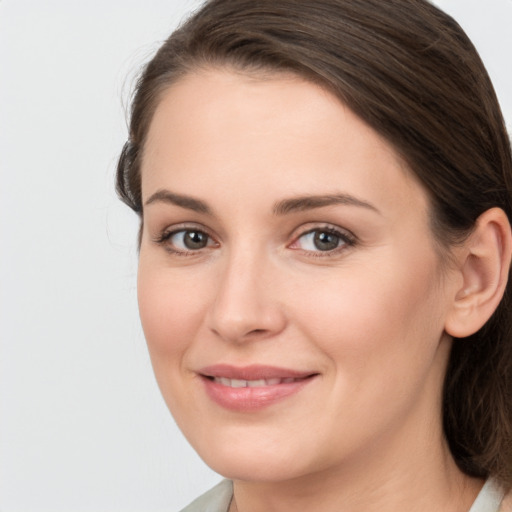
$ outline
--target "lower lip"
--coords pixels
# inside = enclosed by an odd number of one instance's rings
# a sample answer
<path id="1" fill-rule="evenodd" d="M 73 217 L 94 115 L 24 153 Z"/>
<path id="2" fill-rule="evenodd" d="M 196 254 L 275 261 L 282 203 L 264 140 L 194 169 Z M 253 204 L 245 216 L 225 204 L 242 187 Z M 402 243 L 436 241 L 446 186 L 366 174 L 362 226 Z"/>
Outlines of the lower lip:
<path id="1" fill-rule="evenodd" d="M 259 387 L 246 387 L 236 388 L 223 385 L 208 378 L 202 376 L 201 379 L 205 386 L 208 396 L 217 404 L 227 409 L 242 412 L 246 412 L 257 411 L 263 409 L 297 393 L 314 380 L 314 376 L 292 382 Z"/>

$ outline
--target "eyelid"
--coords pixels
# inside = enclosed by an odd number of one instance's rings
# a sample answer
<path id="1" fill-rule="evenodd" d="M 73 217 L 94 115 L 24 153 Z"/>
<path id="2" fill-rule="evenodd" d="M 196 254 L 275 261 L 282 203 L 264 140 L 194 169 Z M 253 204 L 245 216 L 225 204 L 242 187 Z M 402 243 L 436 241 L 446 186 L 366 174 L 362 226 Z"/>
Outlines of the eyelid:
<path id="1" fill-rule="evenodd" d="M 286 247 L 317 257 L 327 257 L 335 255 L 355 245 L 358 241 L 357 237 L 348 229 L 328 223 L 315 223 L 311 222 L 301 226 L 293 232 L 291 236 L 292 240 Z M 203 225 L 196 223 L 186 222 L 168 226 L 161 230 L 156 236 L 152 237 L 153 242 L 164 247 L 169 252 L 173 254 L 186 256 L 189 255 L 197 255 L 208 249 L 219 247 L 220 244 L 216 236 L 212 234 L 211 230 Z M 309 250 L 298 247 L 292 247 L 304 236 L 316 232 L 322 232 L 322 231 L 333 234 L 339 237 L 342 243 L 340 247 L 337 247 L 331 250 Z M 197 231 L 205 234 L 214 244 L 209 244 L 203 248 L 195 249 L 178 249 L 168 242 L 170 238 L 178 233 L 188 231 Z"/>
<path id="2" fill-rule="evenodd" d="M 304 253 L 312 255 L 316 257 L 327 257 L 335 255 L 355 245 L 358 241 L 357 237 L 350 231 L 344 228 L 328 223 L 321 223 L 317 224 L 313 223 L 308 223 L 308 224 L 300 227 L 292 236 L 292 242 L 287 246 L 294 250 L 303 251 Z M 304 236 L 316 232 L 323 232 L 321 231 L 333 234 L 339 237 L 343 243 L 340 247 L 325 251 L 318 250 L 314 251 L 303 249 L 299 247 L 297 248 L 291 247 L 295 244 Z"/>
<path id="3" fill-rule="evenodd" d="M 168 226 L 161 230 L 156 236 L 152 237 L 152 241 L 158 245 L 162 245 L 169 252 L 173 254 L 186 256 L 189 255 L 197 255 L 205 249 L 210 249 L 212 246 L 207 245 L 206 247 L 194 250 L 194 249 L 185 250 L 183 249 L 173 248 L 169 241 L 173 236 L 180 232 L 193 231 L 204 233 L 217 247 L 220 245 L 215 236 L 211 232 L 210 230 L 203 225 L 195 223 L 184 223 Z"/>

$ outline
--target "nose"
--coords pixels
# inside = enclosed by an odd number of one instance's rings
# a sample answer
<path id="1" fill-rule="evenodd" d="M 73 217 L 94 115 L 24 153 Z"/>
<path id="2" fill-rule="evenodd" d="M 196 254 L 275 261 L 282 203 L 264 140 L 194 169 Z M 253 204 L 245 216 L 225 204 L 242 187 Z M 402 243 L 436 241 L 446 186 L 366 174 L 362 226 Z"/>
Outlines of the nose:
<path id="1" fill-rule="evenodd" d="M 253 340 L 270 338 L 280 333 L 286 327 L 286 317 L 283 307 L 279 300 L 279 288 L 278 269 L 271 269 L 272 265 L 262 256 L 250 255 L 246 254 L 235 256 L 224 262 L 220 273 L 217 277 L 217 285 L 215 298 L 209 310 L 207 320 L 210 330 L 224 340 L 237 343 Z"/>

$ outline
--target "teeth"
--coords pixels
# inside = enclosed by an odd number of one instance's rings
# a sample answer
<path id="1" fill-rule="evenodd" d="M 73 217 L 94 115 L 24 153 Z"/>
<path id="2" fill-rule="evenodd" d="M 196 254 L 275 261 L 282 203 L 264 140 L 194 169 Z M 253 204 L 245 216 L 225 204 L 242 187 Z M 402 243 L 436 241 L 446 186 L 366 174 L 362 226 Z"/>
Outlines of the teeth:
<path id="1" fill-rule="evenodd" d="M 231 387 L 238 388 L 247 387 L 248 383 L 248 381 L 236 379 L 231 379 Z"/>
<path id="2" fill-rule="evenodd" d="M 214 377 L 214 381 L 224 386 L 235 388 L 252 387 L 261 387 L 277 385 L 283 383 L 290 383 L 300 379 L 290 378 L 286 378 L 282 379 L 278 378 L 262 379 L 254 380 L 232 379 L 227 378 L 223 377 Z"/>
<path id="3" fill-rule="evenodd" d="M 260 380 L 247 381 L 248 388 L 249 387 L 261 387 L 266 385 L 266 383 L 264 379 L 260 379 Z"/>

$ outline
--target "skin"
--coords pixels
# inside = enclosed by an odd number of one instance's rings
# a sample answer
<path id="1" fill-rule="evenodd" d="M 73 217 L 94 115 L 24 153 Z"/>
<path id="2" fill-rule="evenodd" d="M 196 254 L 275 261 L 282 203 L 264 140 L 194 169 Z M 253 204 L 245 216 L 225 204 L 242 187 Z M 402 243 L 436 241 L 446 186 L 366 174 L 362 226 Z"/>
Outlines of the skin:
<path id="1" fill-rule="evenodd" d="M 289 74 L 262 78 L 215 68 L 188 75 L 165 91 L 151 123 L 142 165 L 143 225 L 138 282 L 140 314 L 157 381 L 174 418 L 194 448 L 212 469 L 234 480 L 236 506 L 240 512 L 306 510 L 331 511 L 468 510 L 482 483 L 463 475 L 456 467 L 443 438 L 441 420 L 441 391 L 451 340 L 444 330 L 456 296 L 464 284 L 461 272 L 443 263 L 429 226 L 429 203 L 425 192 L 389 144 L 327 91 Z M 278 366 L 318 374 L 301 391 L 281 401 L 255 412 L 229 411 L 211 400 L 197 371 L 219 362 L 236 366 L 259 364 Z M 322 206 L 304 205 L 276 213 L 276 204 L 296 197 L 348 195 L 351 200 Z M 338 229 L 337 248 L 322 252 L 307 232 Z M 206 232 L 206 247 L 190 250 L 183 243 L 183 229 Z M 197 202 L 164 199 L 162 191 L 192 198 Z"/>

